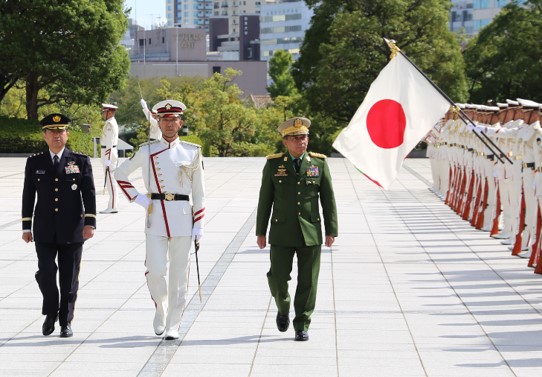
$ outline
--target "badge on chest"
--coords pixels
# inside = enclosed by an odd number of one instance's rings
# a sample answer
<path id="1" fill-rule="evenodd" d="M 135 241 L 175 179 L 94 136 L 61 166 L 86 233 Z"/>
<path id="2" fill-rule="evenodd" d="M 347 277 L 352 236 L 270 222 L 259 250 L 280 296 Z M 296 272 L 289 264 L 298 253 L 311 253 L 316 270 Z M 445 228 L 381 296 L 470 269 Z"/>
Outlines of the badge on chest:
<path id="1" fill-rule="evenodd" d="M 80 170 L 78 166 L 75 161 L 69 161 L 67 165 L 66 167 L 65 165 L 65 170 L 66 174 L 71 174 L 80 173 Z"/>
<path id="2" fill-rule="evenodd" d="M 288 176 L 288 173 L 286 167 L 283 165 L 279 165 L 275 174 L 273 175 L 276 176 Z"/>

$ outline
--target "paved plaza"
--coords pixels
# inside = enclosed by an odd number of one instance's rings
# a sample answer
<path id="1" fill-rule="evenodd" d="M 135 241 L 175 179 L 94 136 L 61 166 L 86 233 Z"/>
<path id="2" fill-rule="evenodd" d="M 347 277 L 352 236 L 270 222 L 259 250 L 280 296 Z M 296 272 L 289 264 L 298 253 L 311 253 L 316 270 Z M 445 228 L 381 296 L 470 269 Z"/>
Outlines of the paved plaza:
<path id="1" fill-rule="evenodd" d="M 408 159 L 393 187 L 384 192 L 361 175 L 345 158 L 329 158 L 339 215 L 339 236 L 332 250 L 323 246 L 319 291 L 308 342 L 295 342 L 293 329 L 280 334 L 275 325 L 276 309 L 268 291 L 266 273 L 269 267 L 269 248 L 260 251 L 256 246 L 255 223 L 259 185 L 265 158 L 206 158 L 206 227 L 199 254 L 201 281 L 201 302 L 199 296 L 194 257 L 190 275 L 189 304 L 184 312 L 179 341 L 165 341 L 153 334 L 154 309 L 144 278 L 144 210 L 122 197 L 119 214 L 99 215 L 95 237 L 85 244 L 72 338 L 59 338 L 59 325 L 51 336 L 42 336 L 41 294 L 34 279 L 37 263 L 34 246 L 21 241 L 21 198 L 25 158 L 0 158 L 0 376 L 107 377 L 159 376 L 280 377 L 355 377 L 534 376 L 542 374 L 542 276 L 533 273 L 526 260 L 511 256 L 507 247 L 462 220 L 429 190 L 431 175 L 428 159 Z M 102 193 L 104 173 L 98 158 L 93 161 L 99 211 L 107 206 L 107 196 Z"/>

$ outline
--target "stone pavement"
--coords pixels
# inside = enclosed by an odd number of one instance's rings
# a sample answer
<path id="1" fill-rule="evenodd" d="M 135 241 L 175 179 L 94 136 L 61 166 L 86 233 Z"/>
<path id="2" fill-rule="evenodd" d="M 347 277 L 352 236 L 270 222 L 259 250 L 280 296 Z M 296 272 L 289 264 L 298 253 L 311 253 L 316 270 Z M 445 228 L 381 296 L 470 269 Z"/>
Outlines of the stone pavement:
<path id="1" fill-rule="evenodd" d="M 408 159 L 392 189 L 383 192 L 341 158 L 330 158 L 339 214 L 339 236 L 332 250 L 324 247 L 317 304 L 308 342 L 293 342 L 293 329 L 281 334 L 275 327 L 276 308 L 270 298 L 265 275 L 268 269 L 269 249 L 257 249 L 254 228 L 259 182 L 265 158 L 205 158 L 207 195 L 206 231 L 199 254 L 202 302 L 198 296 L 195 263 L 191 264 L 190 302 L 184 314 L 179 341 L 164 341 L 152 333 L 153 305 L 145 285 L 143 211 L 138 205 L 130 205 L 123 197 L 119 214 L 99 215 L 96 236 L 85 244 L 73 338 L 59 339 L 57 329 L 50 337 L 41 336 L 41 296 L 33 276 L 37 267 L 34 246 L 21 241 L 20 209 L 25 158 L 1 158 L 0 165 L 0 376 L 191 376 L 252 377 L 274 376 L 385 376 L 530 376 L 542 374 L 542 278 L 527 267 L 525 260 L 510 256 L 508 249 L 485 233 L 472 229 L 428 189 L 431 177 L 428 159 Z M 107 197 L 102 194 L 103 171 L 98 160 L 93 161 L 100 210 L 106 207 Z"/>

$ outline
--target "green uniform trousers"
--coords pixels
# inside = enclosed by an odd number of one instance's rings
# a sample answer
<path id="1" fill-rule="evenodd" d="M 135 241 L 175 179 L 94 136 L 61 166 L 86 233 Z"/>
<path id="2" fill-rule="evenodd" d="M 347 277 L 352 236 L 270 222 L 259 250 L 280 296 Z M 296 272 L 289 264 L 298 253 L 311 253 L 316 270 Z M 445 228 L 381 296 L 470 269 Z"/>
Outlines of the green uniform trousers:
<path id="1" fill-rule="evenodd" d="M 270 252 L 271 266 L 270 270 L 267 274 L 268 282 L 271 293 L 275 300 L 278 310 L 282 314 L 289 314 L 291 300 L 288 289 L 288 281 L 290 281 L 294 254 L 297 254 L 298 278 L 294 301 L 295 317 L 293 321 L 293 326 L 296 331 L 308 330 L 311 320 L 311 316 L 314 310 L 315 306 L 320 265 L 321 245 L 306 247 L 291 247 L 271 245 Z"/>

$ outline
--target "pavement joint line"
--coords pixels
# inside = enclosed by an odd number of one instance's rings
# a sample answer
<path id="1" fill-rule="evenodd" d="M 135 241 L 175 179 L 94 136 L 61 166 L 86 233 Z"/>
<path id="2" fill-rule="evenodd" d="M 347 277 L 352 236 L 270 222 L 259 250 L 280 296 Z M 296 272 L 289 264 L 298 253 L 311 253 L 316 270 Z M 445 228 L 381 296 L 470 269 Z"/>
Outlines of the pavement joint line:
<path id="1" fill-rule="evenodd" d="M 390 273 L 382 256 L 381 249 L 377 246 L 377 251 L 379 259 L 394 296 L 397 306 L 401 312 L 401 316 L 404 322 L 415 350 L 417 357 L 422 369 L 425 376 L 429 376 L 426 366 L 421 356 L 421 354 L 410 325 L 405 314 L 405 312 L 391 278 Z M 378 245 L 377 239 L 375 237 L 372 230 L 363 206 L 362 207 L 362 214 L 369 227 L 370 234 L 373 239 L 374 244 Z M 401 219 L 401 213 L 398 212 L 395 207 L 393 201 L 390 200 L 391 204 L 390 209 L 396 213 Z M 382 194 L 389 200 L 390 195 L 386 191 L 382 189 Z M 359 203 L 363 203 L 357 191 L 356 194 Z M 401 221 L 405 224 L 404 220 Z M 354 183 L 352 180 L 352 186 Z"/>
<path id="2" fill-rule="evenodd" d="M 161 376 L 170 362 L 177 350 L 182 344 L 183 340 L 201 312 L 240 248 L 254 225 L 256 220 L 256 208 L 251 214 L 226 248 L 223 253 L 205 279 L 201 284 L 202 294 L 202 302 L 199 302 L 199 296 L 197 290 L 193 295 L 186 307 L 183 313 L 181 324 L 179 331 L 179 339 L 174 341 L 167 341 L 163 339 L 158 345 L 141 370 L 138 374 L 138 377 L 150 377 Z"/>
<path id="3" fill-rule="evenodd" d="M 2 230 L 9 227 L 14 225 L 22 223 L 21 222 L 20 218 L 19 220 L 15 220 L 4 224 L 0 225 L 0 230 Z"/>
<path id="4" fill-rule="evenodd" d="M 255 350 L 254 349 L 254 354 L 251 361 L 250 369 L 248 375 L 249 377 L 252 376 L 257 355 L 258 355 L 259 348 L 265 327 L 265 324 L 267 321 L 268 316 L 270 312 L 272 303 L 273 302 L 273 298 L 271 295 L 268 302 L 268 306 L 263 320 Z"/>
<path id="5" fill-rule="evenodd" d="M 341 376 L 340 375 L 339 360 L 339 353 L 338 349 L 339 345 L 338 343 L 337 328 L 338 328 L 337 323 L 337 318 L 336 295 L 335 281 L 334 272 L 334 268 L 333 249 L 334 248 L 330 247 L 330 262 L 331 282 L 331 286 L 333 301 L 333 321 L 335 337 L 334 336 L 335 347 L 336 369 L 337 377 Z"/>
<path id="6" fill-rule="evenodd" d="M 402 166 L 410 173 L 416 177 L 421 181 L 425 183 L 429 188 L 433 186 L 432 185 L 431 182 L 418 173 L 413 169 L 405 165 Z"/>
<path id="7" fill-rule="evenodd" d="M 417 238 L 415 232 L 410 232 L 423 249 L 424 252 L 453 292 L 470 316 L 478 326 L 485 336 L 488 341 L 501 358 L 503 363 L 508 367 L 509 371 L 513 376 L 517 376 L 512 367 L 502 353 L 498 346 L 480 322 L 477 317 L 466 302 L 465 302 L 452 283 L 450 283 L 448 278 L 444 272 L 441 269 L 430 253 L 424 248 L 424 241 Z M 483 263 L 497 276 L 505 282 L 501 275 L 490 266 L 473 251 L 468 244 L 462 241 L 469 250 L 478 257 L 479 260 Z M 397 215 L 401 219 L 408 230 L 412 231 L 412 227 L 404 219 L 404 217 L 396 210 Z M 435 220 L 441 222 L 443 226 L 447 227 L 447 225 L 440 217 L 433 214 L 430 208 L 426 206 L 430 212 L 435 216 Z M 416 198 L 420 206 L 425 206 L 425 203 L 418 198 Z M 509 284 L 508 285 L 517 295 L 521 297 Z M 416 342 L 413 342 L 417 350 Z M 524 301 L 530 305 L 530 303 L 525 300 Z M 534 308 L 535 312 L 538 311 Z"/>

